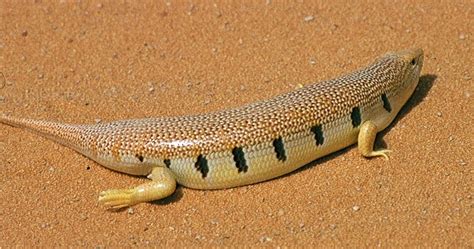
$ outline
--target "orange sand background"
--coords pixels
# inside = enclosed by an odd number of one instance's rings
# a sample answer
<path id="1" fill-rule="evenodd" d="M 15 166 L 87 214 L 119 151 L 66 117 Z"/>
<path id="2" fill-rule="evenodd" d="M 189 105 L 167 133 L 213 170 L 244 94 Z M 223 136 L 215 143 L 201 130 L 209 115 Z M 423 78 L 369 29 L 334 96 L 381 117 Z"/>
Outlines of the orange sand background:
<path id="1" fill-rule="evenodd" d="M 385 52 L 410 47 L 422 47 L 425 51 L 425 63 L 419 88 L 395 123 L 380 136 L 379 146 L 386 146 L 394 151 L 389 162 L 380 159 L 368 160 L 361 158 L 354 146 L 315 162 L 292 174 L 260 184 L 219 191 L 199 191 L 180 187 L 172 197 L 152 204 L 142 204 L 121 212 L 109 212 L 96 202 L 100 190 L 132 186 L 147 180 L 113 172 L 62 146 L 22 130 L 0 125 L 0 248 L 17 245 L 111 247 L 146 246 L 232 246 L 236 245 L 280 247 L 297 245 L 363 247 L 398 247 L 411 246 L 474 247 L 473 202 L 473 51 L 474 1 L 353 1 L 300 1 L 285 3 L 271 0 L 254 3 L 195 1 L 136 3 L 122 1 L 90 2 L 40 1 L 0 1 L 0 111 L 16 116 L 80 123 L 169 115 L 193 114 L 238 106 L 293 90 L 296 86 L 334 77 L 366 65 Z"/>

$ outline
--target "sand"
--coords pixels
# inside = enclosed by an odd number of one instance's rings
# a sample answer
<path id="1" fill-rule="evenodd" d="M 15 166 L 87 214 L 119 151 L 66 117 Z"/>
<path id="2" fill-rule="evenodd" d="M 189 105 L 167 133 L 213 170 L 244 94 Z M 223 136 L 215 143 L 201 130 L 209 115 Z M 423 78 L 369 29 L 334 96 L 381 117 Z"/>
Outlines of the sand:
<path id="1" fill-rule="evenodd" d="M 289 175 L 267 182 L 228 190 L 202 191 L 180 187 L 172 197 L 149 204 L 141 204 L 120 212 L 109 212 L 97 203 L 100 190 L 133 186 L 147 180 L 110 171 L 67 148 L 22 130 L 0 124 L 0 247 L 29 246 L 52 247 L 151 247 L 172 246 L 183 247 L 236 246 L 289 247 L 308 245 L 319 247 L 395 247 L 420 246 L 473 248 L 474 244 L 473 189 L 473 51 L 474 3 L 470 1 L 359 1 L 351 5 L 346 1 L 298 1 L 290 3 L 269 0 L 251 4 L 202 1 L 160 2 L 155 3 L 58 1 L 4 1 L 0 2 L 0 111 L 14 116 L 80 123 L 170 115 L 194 114 L 239 106 L 293 90 L 297 86 L 335 77 L 364 66 L 385 52 L 418 46 L 425 50 L 425 61 L 419 87 L 394 124 L 380 135 L 378 145 L 394 150 L 389 161 L 363 159 L 353 146 L 317 161 Z"/>

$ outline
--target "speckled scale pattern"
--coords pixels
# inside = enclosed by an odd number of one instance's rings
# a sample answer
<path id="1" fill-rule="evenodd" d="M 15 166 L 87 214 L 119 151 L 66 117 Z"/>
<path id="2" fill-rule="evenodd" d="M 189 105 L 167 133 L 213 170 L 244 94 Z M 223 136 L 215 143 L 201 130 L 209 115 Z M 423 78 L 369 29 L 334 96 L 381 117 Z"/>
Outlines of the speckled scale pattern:
<path id="1" fill-rule="evenodd" d="M 389 90 L 390 82 L 398 80 L 404 65 L 398 62 L 394 56 L 387 55 L 366 68 L 336 79 L 325 81 L 307 86 L 292 92 L 280 95 L 270 99 L 237 108 L 211 113 L 196 115 L 120 121 L 108 123 L 89 125 L 69 125 L 69 129 L 82 130 L 82 139 L 74 138 L 85 148 L 89 147 L 94 149 L 93 153 L 101 155 L 112 153 L 115 158 L 119 160 L 121 156 L 138 154 L 158 158 L 196 157 L 200 154 L 207 154 L 211 152 L 230 150 L 236 147 L 251 146 L 259 143 L 268 142 L 279 137 L 300 132 L 318 124 L 323 125 L 348 114 L 352 107 L 366 104 L 379 98 L 384 88 Z M 50 129 L 56 133 L 63 129 Z"/>
<path id="2" fill-rule="evenodd" d="M 403 64 L 399 63 L 390 56 L 386 56 L 364 69 L 334 80 L 325 81 L 305 87 L 290 93 L 283 94 L 267 100 L 251 104 L 238 108 L 200 115 L 156 118 L 151 119 L 129 120 L 86 126 L 82 126 L 99 153 L 111 152 L 115 155 L 136 154 L 161 158 L 174 158 L 186 156 L 192 157 L 217 151 L 231 150 L 236 147 L 253 145 L 264 142 L 268 142 L 280 136 L 285 136 L 305 130 L 316 124 L 325 124 L 348 114 L 351 108 L 379 98 L 383 90 L 398 76 L 403 69 Z"/>

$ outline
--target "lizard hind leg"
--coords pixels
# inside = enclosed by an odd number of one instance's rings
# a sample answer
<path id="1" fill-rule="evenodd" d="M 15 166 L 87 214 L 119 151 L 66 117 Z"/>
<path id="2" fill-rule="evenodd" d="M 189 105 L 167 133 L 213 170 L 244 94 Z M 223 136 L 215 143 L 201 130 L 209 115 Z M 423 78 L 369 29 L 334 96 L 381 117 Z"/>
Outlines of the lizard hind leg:
<path id="1" fill-rule="evenodd" d="M 148 177 L 152 181 L 127 189 L 113 189 L 102 191 L 99 195 L 99 202 L 109 208 L 116 209 L 132 206 L 139 203 L 157 200 L 167 197 L 173 194 L 176 188 L 176 182 L 174 174 L 167 168 L 163 167 L 155 167 Z"/>
<path id="2" fill-rule="evenodd" d="M 359 134 L 358 137 L 358 148 L 361 153 L 364 157 L 376 157 L 380 156 L 384 158 L 386 160 L 390 159 L 389 158 L 387 154 L 393 151 L 387 149 L 383 149 L 374 151 L 373 148 L 376 137 L 377 131 L 377 127 L 374 122 L 369 120 L 370 121 L 365 121 L 360 128 Z"/>

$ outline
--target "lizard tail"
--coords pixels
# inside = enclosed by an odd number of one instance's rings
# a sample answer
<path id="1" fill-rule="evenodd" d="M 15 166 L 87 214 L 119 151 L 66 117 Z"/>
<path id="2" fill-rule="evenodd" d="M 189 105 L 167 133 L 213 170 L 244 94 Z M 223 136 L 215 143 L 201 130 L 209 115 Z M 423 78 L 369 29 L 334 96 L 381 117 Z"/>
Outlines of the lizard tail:
<path id="1" fill-rule="evenodd" d="M 34 133 L 69 147 L 78 151 L 84 151 L 79 141 L 82 134 L 84 134 L 85 126 L 83 125 L 78 125 L 64 124 L 56 122 L 38 120 L 22 118 L 18 118 L 7 116 L 4 114 L 0 114 L 0 123 L 28 130 Z"/>

